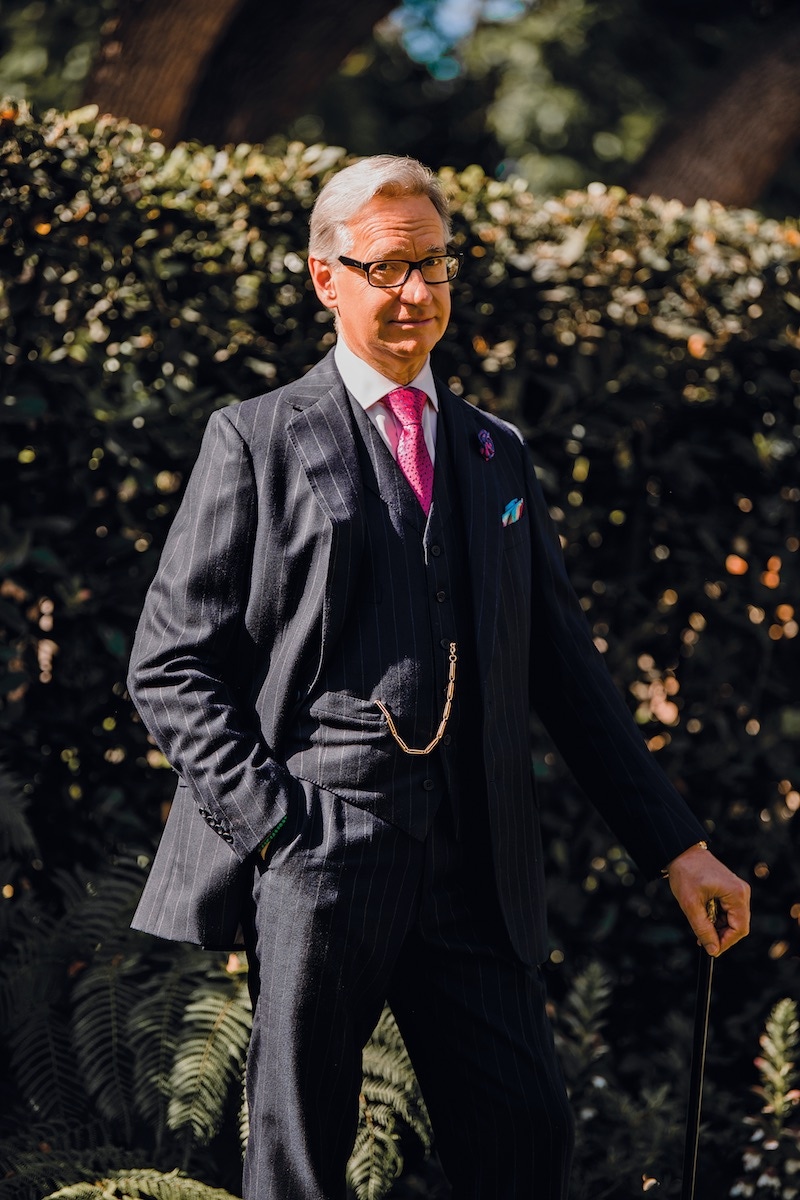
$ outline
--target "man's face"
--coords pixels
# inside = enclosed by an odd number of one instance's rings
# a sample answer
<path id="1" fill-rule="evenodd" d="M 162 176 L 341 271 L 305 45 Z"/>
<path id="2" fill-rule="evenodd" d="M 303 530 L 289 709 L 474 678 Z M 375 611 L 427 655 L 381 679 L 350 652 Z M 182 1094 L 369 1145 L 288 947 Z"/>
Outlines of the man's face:
<path id="1" fill-rule="evenodd" d="M 426 357 L 445 332 L 450 313 L 450 284 L 426 284 L 416 269 L 401 287 L 383 289 L 372 287 L 361 270 L 311 258 L 308 265 L 321 303 L 337 311 L 339 330 L 350 349 L 382 374 L 396 383 L 407 384 L 421 369 Z M 361 262 L 395 259 L 418 261 L 430 255 L 446 253 L 442 220 L 428 196 L 375 197 L 356 214 L 349 224 L 352 242 L 343 252 Z"/>

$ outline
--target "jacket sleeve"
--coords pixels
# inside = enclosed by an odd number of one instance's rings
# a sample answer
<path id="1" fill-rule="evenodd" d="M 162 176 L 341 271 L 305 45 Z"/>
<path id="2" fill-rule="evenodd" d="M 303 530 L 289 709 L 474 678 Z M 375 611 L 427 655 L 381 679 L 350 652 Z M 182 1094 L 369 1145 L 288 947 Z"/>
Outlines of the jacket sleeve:
<path id="1" fill-rule="evenodd" d="M 193 793 L 200 814 L 242 860 L 249 856 L 288 811 L 292 779 L 263 740 L 254 714 L 246 710 L 236 692 L 234 663 L 242 639 L 257 515 L 255 479 L 249 449 L 226 412 L 222 409 L 211 417 L 181 505 L 167 539 L 156 576 L 148 593 L 134 643 L 128 679 L 129 691 L 145 725 L 164 754 Z"/>
<path id="2" fill-rule="evenodd" d="M 654 876 L 674 857 L 706 836 L 704 829 L 659 766 L 647 746 L 591 637 L 588 623 L 567 575 L 560 543 L 526 449 L 527 494 L 530 502 L 533 545 L 532 634 L 530 674 L 532 703 L 578 783 L 647 876 Z"/>

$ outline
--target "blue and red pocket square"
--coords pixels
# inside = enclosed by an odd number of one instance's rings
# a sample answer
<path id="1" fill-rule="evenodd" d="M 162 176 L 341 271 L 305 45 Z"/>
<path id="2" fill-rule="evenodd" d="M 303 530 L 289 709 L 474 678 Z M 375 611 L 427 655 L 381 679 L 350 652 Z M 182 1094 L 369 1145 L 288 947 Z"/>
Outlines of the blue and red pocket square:
<path id="1" fill-rule="evenodd" d="M 524 510 L 524 501 L 521 497 L 510 501 L 503 510 L 501 517 L 503 527 L 506 527 L 520 520 Z"/>

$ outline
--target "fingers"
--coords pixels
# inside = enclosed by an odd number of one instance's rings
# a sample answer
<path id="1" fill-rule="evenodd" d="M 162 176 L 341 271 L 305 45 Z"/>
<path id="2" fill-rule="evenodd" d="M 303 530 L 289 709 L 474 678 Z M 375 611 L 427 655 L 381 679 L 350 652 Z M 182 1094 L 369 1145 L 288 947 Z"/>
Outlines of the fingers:
<path id="1" fill-rule="evenodd" d="M 700 944 L 712 958 L 726 951 L 748 934 L 750 923 L 750 889 L 748 884 L 730 871 L 708 851 L 690 849 L 671 863 L 669 877 L 670 885 Z M 711 899 L 716 899 L 719 907 L 716 923 L 708 916 L 707 905 Z"/>
<path id="2" fill-rule="evenodd" d="M 724 914 L 725 923 L 720 932 L 721 952 L 727 950 L 747 935 L 750 927 L 750 886 L 734 875 L 735 882 L 737 886 L 720 899 L 720 904 Z"/>
<path id="3" fill-rule="evenodd" d="M 712 957 L 718 956 L 721 951 L 721 939 L 720 932 L 708 915 L 706 908 L 698 908 L 696 915 L 693 911 L 692 916 L 687 913 L 692 928 L 697 937 L 698 944 Z"/>

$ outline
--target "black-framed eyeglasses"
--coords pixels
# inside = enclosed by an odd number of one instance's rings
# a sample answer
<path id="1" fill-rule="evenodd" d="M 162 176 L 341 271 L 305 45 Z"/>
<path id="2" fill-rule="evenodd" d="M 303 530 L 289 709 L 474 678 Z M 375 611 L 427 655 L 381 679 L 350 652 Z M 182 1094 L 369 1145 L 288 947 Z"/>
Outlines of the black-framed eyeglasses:
<path id="1" fill-rule="evenodd" d="M 424 282 L 432 285 L 450 282 L 458 275 L 462 260 L 459 254 L 430 255 L 420 261 L 396 260 L 378 260 L 370 262 L 361 262 L 346 256 L 339 256 L 339 260 L 343 265 L 355 268 L 365 273 L 368 284 L 378 288 L 393 288 L 403 286 L 413 270 L 419 270 Z"/>

